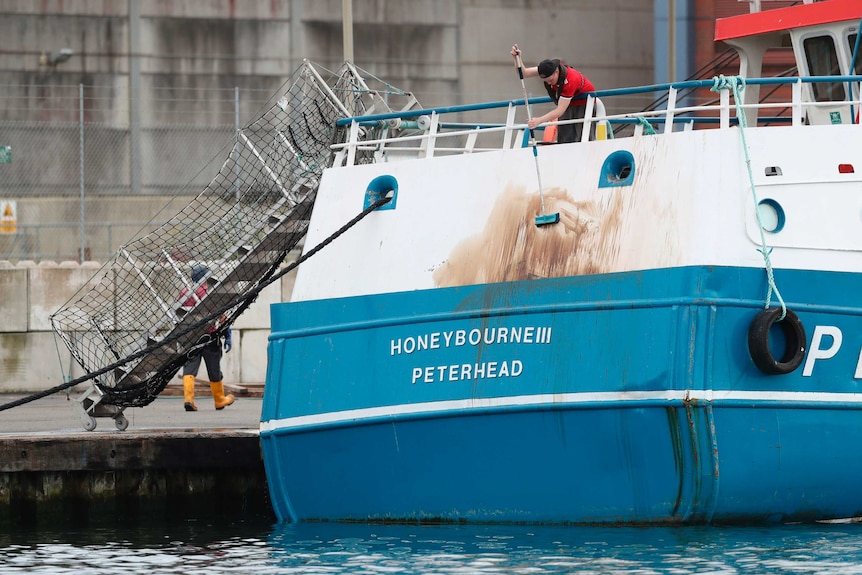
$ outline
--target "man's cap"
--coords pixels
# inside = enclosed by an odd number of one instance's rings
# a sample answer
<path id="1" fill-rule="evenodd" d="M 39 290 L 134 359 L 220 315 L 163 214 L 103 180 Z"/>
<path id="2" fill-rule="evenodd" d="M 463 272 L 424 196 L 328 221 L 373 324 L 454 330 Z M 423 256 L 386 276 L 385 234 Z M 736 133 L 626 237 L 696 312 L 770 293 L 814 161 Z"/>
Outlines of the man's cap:
<path id="1" fill-rule="evenodd" d="M 210 271 L 207 267 L 203 265 L 196 265 L 192 271 L 192 279 L 194 282 L 198 282 Z"/>
<path id="2" fill-rule="evenodd" d="M 552 75 L 557 68 L 557 65 L 553 61 L 549 59 L 545 59 L 539 63 L 538 68 L 538 73 L 541 78 L 546 78 Z"/>

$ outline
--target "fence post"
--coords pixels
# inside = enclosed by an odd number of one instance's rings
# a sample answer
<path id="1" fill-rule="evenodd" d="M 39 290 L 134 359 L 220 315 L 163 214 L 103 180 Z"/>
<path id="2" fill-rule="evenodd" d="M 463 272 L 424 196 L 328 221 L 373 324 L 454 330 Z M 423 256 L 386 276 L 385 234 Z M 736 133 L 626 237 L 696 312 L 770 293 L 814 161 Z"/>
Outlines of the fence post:
<path id="1" fill-rule="evenodd" d="M 130 149 L 130 193 L 135 196 L 141 193 L 142 186 L 141 153 L 140 96 L 141 86 L 140 77 L 141 73 L 140 66 L 140 3 L 136 0 L 129 0 L 128 5 L 129 37 L 129 99 Z"/>
<path id="2" fill-rule="evenodd" d="M 80 204 L 80 244 L 79 263 L 85 262 L 85 209 L 84 200 L 85 182 L 84 141 L 84 85 L 82 82 L 79 86 L 79 150 Z"/>
<path id="3" fill-rule="evenodd" d="M 241 128 L 240 123 L 240 110 L 239 87 L 235 86 L 235 132 L 238 142 L 238 135 Z M 235 201 L 239 204 L 240 194 L 240 187 L 238 183 L 239 179 L 239 167 L 238 161 L 234 163 L 234 168 L 236 179 L 234 183 L 235 197 Z"/>

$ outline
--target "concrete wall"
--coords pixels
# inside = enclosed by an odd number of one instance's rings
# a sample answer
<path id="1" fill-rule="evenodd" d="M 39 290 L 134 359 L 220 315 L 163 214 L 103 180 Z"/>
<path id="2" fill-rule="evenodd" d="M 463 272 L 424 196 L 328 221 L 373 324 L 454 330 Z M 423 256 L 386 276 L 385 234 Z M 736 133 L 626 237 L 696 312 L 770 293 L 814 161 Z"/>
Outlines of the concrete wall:
<path id="1" fill-rule="evenodd" d="M 19 262 L 15 265 L 4 261 L 0 263 L 0 387 L 0 393 L 43 391 L 84 375 L 83 370 L 73 360 L 69 351 L 51 329 L 50 316 L 81 290 L 87 288 L 102 265 L 97 262 Z M 266 350 L 270 324 L 269 307 L 272 303 L 289 300 L 295 274 L 291 272 L 264 289 L 255 301 L 233 324 L 233 350 L 224 356 L 222 366 L 226 383 L 259 384 L 265 381 L 267 359 Z M 294 261 L 299 254 L 294 254 L 289 260 Z M 206 377 L 204 368 L 199 376 Z"/>

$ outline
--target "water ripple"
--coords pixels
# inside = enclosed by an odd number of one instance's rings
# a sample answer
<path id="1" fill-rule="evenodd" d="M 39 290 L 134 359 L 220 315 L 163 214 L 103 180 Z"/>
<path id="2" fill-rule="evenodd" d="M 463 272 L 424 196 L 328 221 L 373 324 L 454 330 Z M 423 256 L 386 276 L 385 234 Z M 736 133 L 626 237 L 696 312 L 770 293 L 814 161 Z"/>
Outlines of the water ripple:
<path id="1" fill-rule="evenodd" d="M 23 532 L 0 535 L 0 575 L 27 573 L 88 575 L 93 574 L 201 575 L 214 573 L 331 575 L 344 574 L 374 575 L 405 574 L 442 575 L 536 575 L 574 573 L 589 575 L 633 574 L 650 575 L 822 574 L 839 575 L 862 575 L 862 526 L 852 524 L 750 528 L 613 528 L 477 526 L 403 526 L 315 524 L 286 525 L 254 524 L 203 525 L 193 524 L 130 526 L 59 532 Z"/>

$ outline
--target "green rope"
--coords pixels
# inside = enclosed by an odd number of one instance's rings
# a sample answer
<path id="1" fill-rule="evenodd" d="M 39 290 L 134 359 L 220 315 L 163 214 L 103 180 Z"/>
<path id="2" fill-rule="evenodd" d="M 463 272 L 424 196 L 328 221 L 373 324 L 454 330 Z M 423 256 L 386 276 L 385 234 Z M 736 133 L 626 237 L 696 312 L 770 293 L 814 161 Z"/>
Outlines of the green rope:
<path id="1" fill-rule="evenodd" d="M 778 321 L 783 320 L 786 315 L 786 305 L 775 282 L 770 256 L 772 248 L 767 248 L 751 166 L 751 162 L 745 132 L 747 125 L 747 120 L 741 103 L 742 99 L 741 92 L 745 85 L 745 79 L 739 76 L 727 76 L 722 75 L 713 78 L 712 92 L 718 92 L 722 90 L 729 90 L 733 93 L 737 119 L 739 123 L 742 145 L 744 152 L 750 187 L 754 204 L 761 241 L 761 248 L 757 250 L 763 255 L 768 281 L 768 287 L 765 305 L 765 309 L 769 309 L 773 290 L 781 305 L 782 313 Z"/>
<path id="2" fill-rule="evenodd" d="M 647 121 L 643 116 L 637 116 L 637 119 L 640 125 L 644 127 L 643 133 L 646 135 L 655 135 L 656 132 L 652 124 Z"/>

